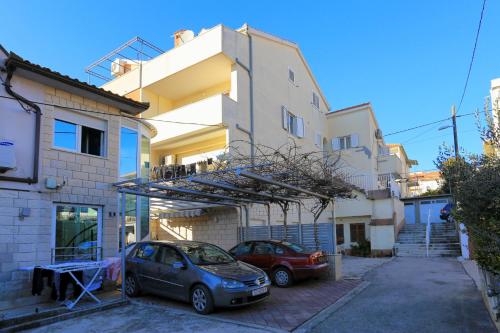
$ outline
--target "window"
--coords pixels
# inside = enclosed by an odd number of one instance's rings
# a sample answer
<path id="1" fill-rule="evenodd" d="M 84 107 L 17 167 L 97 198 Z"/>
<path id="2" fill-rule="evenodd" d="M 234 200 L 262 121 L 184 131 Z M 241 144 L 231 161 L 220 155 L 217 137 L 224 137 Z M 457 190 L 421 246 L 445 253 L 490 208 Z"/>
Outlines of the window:
<path id="1" fill-rule="evenodd" d="M 360 242 L 366 240 L 365 235 L 365 224 L 363 223 L 354 223 L 350 225 L 351 242 Z"/>
<path id="2" fill-rule="evenodd" d="M 256 242 L 255 244 L 253 253 L 256 255 L 269 255 L 274 254 L 274 247 L 272 244 L 265 242 Z"/>
<path id="3" fill-rule="evenodd" d="M 131 179 L 137 178 L 137 164 L 138 142 L 138 133 L 134 130 L 123 127 L 122 126 L 120 134 L 120 177 L 124 178 Z"/>
<path id="4" fill-rule="evenodd" d="M 100 130 L 91 128 L 90 127 L 82 126 L 81 129 L 81 152 L 84 153 L 93 155 L 98 156 L 103 156 L 104 138 L 104 132 Z"/>
<path id="5" fill-rule="evenodd" d="M 340 141 L 340 150 L 343 150 L 351 148 L 351 137 L 349 136 L 339 137 Z"/>
<path id="6" fill-rule="evenodd" d="M 312 105 L 318 109 L 319 111 L 319 96 L 314 92 L 312 92 Z"/>
<path id="7" fill-rule="evenodd" d="M 141 178 L 147 180 L 149 179 L 150 165 L 150 139 L 143 135 L 141 135 L 141 151 L 140 156 Z"/>
<path id="8" fill-rule="evenodd" d="M 137 249 L 135 256 L 137 258 L 150 261 L 155 261 L 155 258 L 158 252 L 158 246 L 150 244 L 144 243 L 146 244 L 140 244 Z"/>
<path id="9" fill-rule="evenodd" d="M 336 241 L 337 245 L 344 244 L 345 240 L 344 239 L 344 224 L 336 224 Z"/>
<path id="10" fill-rule="evenodd" d="M 105 140 L 105 134 L 104 130 L 57 119 L 55 119 L 54 132 L 54 147 L 60 148 L 83 153 L 98 156 L 104 156 Z M 106 122 L 98 120 L 91 120 L 90 123 L 95 123 L 97 127 L 104 128 Z"/>
<path id="11" fill-rule="evenodd" d="M 102 219 L 101 218 L 101 211 L 99 207 L 94 207 L 59 204 L 55 206 L 55 227 L 53 246 L 54 248 L 52 262 L 83 260 L 96 260 L 100 259 L 100 250 L 99 248 Z"/>
<path id="12" fill-rule="evenodd" d="M 160 263 L 168 265 L 172 265 L 176 262 L 182 262 L 183 260 L 182 256 L 174 249 L 170 247 L 166 246 L 161 246 L 157 257 L 157 261 Z"/>
<path id="13" fill-rule="evenodd" d="M 289 111 L 288 110 L 285 106 L 282 106 L 282 123 L 283 128 L 289 132 L 291 134 L 299 138 L 305 137 L 304 136 L 304 123 L 303 118 L 299 117 L 296 116 Z"/>
<path id="14" fill-rule="evenodd" d="M 317 147 L 321 149 L 322 147 L 322 137 L 321 133 L 315 133 L 315 143 L 316 147 Z"/>
<path id="15" fill-rule="evenodd" d="M 60 148 L 72 150 L 77 150 L 77 125 L 75 124 L 56 119 L 55 121 L 54 142 L 54 146 Z"/>
<path id="16" fill-rule="evenodd" d="M 288 71 L 288 78 L 290 82 L 295 83 L 295 75 L 293 70 L 289 68 Z"/>
<path id="17" fill-rule="evenodd" d="M 221 249 L 213 245 L 204 243 L 198 243 L 184 243 L 178 246 L 189 258 L 193 264 L 198 265 L 207 265 L 224 264 L 231 263 L 235 261 L 228 253 Z"/>
<path id="18" fill-rule="evenodd" d="M 250 253 L 252 244 L 249 242 L 244 242 L 246 243 L 242 243 L 237 246 L 230 251 L 232 255 L 237 256 L 242 255 L 246 255 Z"/>
<path id="19" fill-rule="evenodd" d="M 352 135 L 348 135 L 332 139 L 332 146 L 333 150 L 346 150 L 354 147 L 358 147 L 359 145 L 359 136 L 356 134 L 350 134 Z"/>

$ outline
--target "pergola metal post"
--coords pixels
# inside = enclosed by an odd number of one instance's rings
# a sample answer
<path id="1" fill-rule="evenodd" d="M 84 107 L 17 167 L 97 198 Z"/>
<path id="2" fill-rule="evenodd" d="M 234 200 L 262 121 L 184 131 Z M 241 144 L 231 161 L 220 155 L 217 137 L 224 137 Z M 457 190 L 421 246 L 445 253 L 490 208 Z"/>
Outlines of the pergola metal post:
<path id="1" fill-rule="evenodd" d="M 301 245 L 303 241 L 302 226 L 302 216 L 301 205 L 302 204 L 298 203 L 298 230 L 299 242 Z"/>
<path id="2" fill-rule="evenodd" d="M 126 246 L 126 219 L 125 215 L 126 209 L 126 194 L 121 192 L 121 275 L 122 277 L 121 296 L 123 300 L 126 300 L 125 286 L 126 282 L 125 281 L 126 275 L 125 270 L 126 272 L 126 252 L 125 254 Z"/>
<path id="3" fill-rule="evenodd" d="M 336 224 L 335 205 L 335 198 L 333 198 L 331 202 L 332 204 L 332 215 L 333 233 L 333 254 L 337 254 L 337 243 L 336 228 Z"/>
<path id="4" fill-rule="evenodd" d="M 247 205 L 245 205 L 245 222 L 244 235 L 245 241 L 248 240 L 249 218 L 249 214 L 250 216 L 249 210 Z"/>
<path id="5" fill-rule="evenodd" d="M 267 209 L 267 217 L 268 235 L 269 239 L 272 239 L 272 232 L 271 221 L 271 217 L 270 204 L 268 204 L 266 205 Z"/>

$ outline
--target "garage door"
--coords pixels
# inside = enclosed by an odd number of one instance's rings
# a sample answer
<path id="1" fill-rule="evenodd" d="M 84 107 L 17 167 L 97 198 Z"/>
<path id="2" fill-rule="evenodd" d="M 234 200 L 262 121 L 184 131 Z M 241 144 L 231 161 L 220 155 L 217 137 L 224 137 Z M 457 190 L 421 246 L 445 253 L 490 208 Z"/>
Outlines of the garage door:
<path id="1" fill-rule="evenodd" d="M 406 203 L 404 204 L 405 214 L 405 223 L 410 224 L 415 224 L 415 204 L 413 203 Z"/>
<path id="2" fill-rule="evenodd" d="M 445 199 L 439 199 L 435 200 L 426 200 L 420 202 L 420 223 L 427 223 L 430 214 L 430 223 L 441 223 L 446 221 L 440 219 L 440 210 L 449 202 Z"/>

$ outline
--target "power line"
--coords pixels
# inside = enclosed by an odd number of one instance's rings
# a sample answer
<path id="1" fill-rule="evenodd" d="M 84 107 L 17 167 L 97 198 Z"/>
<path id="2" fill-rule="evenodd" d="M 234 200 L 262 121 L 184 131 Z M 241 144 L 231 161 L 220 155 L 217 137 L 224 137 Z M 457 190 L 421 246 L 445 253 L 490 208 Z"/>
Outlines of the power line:
<path id="1" fill-rule="evenodd" d="M 211 127 L 220 127 L 223 125 L 217 124 L 207 124 L 191 122 L 184 122 L 164 120 L 160 119 L 144 118 L 140 118 L 129 115 L 117 114 L 108 113 L 78 108 L 71 107 L 48 103 L 33 101 L 30 102 L 40 105 L 57 107 L 59 108 L 72 110 L 102 115 L 122 117 L 137 120 L 139 119 L 144 120 L 162 122 L 175 124 L 186 125 L 195 125 Z M 6 96 L 0 96 L 0 98 L 15 100 L 18 100 L 12 97 Z"/>
<path id="2" fill-rule="evenodd" d="M 467 75 L 465 83 L 461 97 L 457 112 L 459 112 L 460 111 L 467 88 L 475 56 L 477 45 L 481 27 L 482 25 L 483 16 L 485 8 L 486 0 L 483 0 L 482 8 L 479 21 L 478 26 L 476 33 L 474 45 L 471 60 L 469 66 Z"/>
<path id="3" fill-rule="evenodd" d="M 449 117 L 440 120 L 424 124 L 401 130 L 389 133 L 384 135 L 384 137 L 385 137 L 401 133 L 413 130 L 424 127 L 439 123 L 449 119 L 451 118 Z"/>
<path id="4" fill-rule="evenodd" d="M 389 133 L 384 135 L 384 137 L 406 132 L 420 128 L 428 126 L 435 124 L 451 119 L 451 117 L 447 117 L 449 118 L 446 118 L 428 123 L 401 130 Z M 456 116 L 457 118 L 467 116 L 473 115 L 476 113 L 472 112 L 470 113 L 459 115 Z"/>

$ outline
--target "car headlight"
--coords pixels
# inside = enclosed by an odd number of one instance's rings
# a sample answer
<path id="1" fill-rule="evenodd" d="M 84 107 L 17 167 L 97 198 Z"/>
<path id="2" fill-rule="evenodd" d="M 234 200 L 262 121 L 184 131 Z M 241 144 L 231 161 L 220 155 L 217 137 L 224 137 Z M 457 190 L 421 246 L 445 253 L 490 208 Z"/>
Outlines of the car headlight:
<path id="1" fill-rule="evenodd" d="M 270 283 L 270 279 L 268 275 L 265 273 L 264 272 L 265 282 L 266 283 Z"/>
<path id="2" fill-rule="evenodd" d="M 241 288 L 245 287 L 245 284 L 239 281 L 230 279 L 222 279 L 222 284 L 223 288 L 232 289 Z"/>

